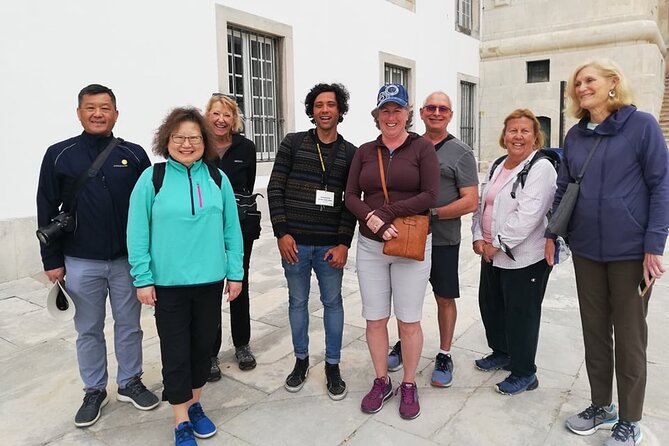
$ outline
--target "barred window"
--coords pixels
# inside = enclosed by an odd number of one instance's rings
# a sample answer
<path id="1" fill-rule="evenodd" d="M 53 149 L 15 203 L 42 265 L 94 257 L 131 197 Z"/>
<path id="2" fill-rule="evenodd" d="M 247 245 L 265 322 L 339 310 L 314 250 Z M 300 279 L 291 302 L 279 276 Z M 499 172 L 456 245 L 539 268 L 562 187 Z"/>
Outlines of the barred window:
<path id="1" fill-rule="evenodd" d="M 245 135 L 255 143 L 257 148 L 257 157 L 260 161 L 273 159 L 280 139 L 280 123 L 279 108 L 277 102 L 279 85 L 277 81 L 278 44 L 277 38 L 255 32 L 229 27 L 227 31 L 228 37 L 228 68 L 229 90 L 236 100 L 244 116 Z"/>
<path id="2" fill-rule="evenodd" d="M 460 97 L 461 101 L 460 106 L 460 139 L 469 146 L 473 148 L 475 141 L 475 127 L 476 123 L 475 114 L 475 98 L 476 92 L 475 90 L 476 84 L 464 81 L 460 81 Z"/>

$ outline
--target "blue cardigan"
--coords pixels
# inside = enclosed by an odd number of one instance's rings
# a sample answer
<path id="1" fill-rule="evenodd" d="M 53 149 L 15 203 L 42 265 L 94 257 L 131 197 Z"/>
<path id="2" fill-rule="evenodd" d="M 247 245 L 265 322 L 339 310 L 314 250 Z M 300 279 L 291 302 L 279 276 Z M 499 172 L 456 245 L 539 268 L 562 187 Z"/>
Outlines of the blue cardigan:
<path id="1" fill-rule="evenodd" d="M 663 255 L 669 224 L 669 159 L 663 134 L 655 118 L 650 114 L 638 111 L 635 106 L 625 106 L 610 115 L 593 130 L 587 129 L 588 119 L 584 118 L 569 131 L 565 139 L 564 159 L 559 172 L 553 210 L 557 207 L 568 184 L 576 178 L 598 135 L 603 136 L 602 141 L 584 175 L 577 203 L 569 225 L 568 236 L 570 247 L 576 255 L 592 260 L 601 262 L 643 259 L 645 253 Z"/>

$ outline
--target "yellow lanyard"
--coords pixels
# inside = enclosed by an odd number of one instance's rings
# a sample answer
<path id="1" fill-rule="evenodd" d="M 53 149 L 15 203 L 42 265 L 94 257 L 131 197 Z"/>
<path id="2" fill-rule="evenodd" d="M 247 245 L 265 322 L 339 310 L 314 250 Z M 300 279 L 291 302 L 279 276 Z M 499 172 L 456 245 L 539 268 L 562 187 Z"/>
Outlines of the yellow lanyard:
<path id="1" fill-rule="evenodd" d="M 325 174 L 325 166 L 322 154 L 319 143 L 317 142 L 316 144 L 318 152 L 323 174 Z"/>

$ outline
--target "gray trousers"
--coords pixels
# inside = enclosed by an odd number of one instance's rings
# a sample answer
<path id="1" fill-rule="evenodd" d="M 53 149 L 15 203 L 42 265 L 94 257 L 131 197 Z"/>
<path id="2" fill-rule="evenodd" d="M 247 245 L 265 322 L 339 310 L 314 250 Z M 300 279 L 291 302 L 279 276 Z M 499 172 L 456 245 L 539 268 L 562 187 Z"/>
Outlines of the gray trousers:
<path id="1" fill-rule="evenodd" d="M 106 299 L 108 294 L 114 321 L 114 350 L 118 365 L 117 380 L 119 388 L 124 388 L 133 377 L 140 376 L 142 372 L 142 342 L 143 334 L 140 324 L 140 315 L 141 305 L 136 296 L 136 291 L 132 284 L 127 256 L 110 261 L 65 257 L 66 281 L 66 288 L 75 303 L 76 313 L 74 318 L 75 328 L 78 334 L 76 345 L 80 375 L 86 390 L 106 389 L 108 379 L 107 364 L 107 351 L 104 333 L 104 328 L 106 313 Z"/>
<path id="2" fill-rule="evenodd" d="M 643 276 L 642 260 L 607 262 L 596 262 L 574 255 L 573 258 L 584 340 L 586 367 L 590 384 L 592 403 L 599 406 L 609 405 L 612 401 L 613 374 L 615 369 L 618 393 L 620 421 L 640 421 L 642 416 L 647 375 L 646 364 L 647 332 L 646 318 L 651 289 L 643 299 L 638 294 L 638 286 Z"/>

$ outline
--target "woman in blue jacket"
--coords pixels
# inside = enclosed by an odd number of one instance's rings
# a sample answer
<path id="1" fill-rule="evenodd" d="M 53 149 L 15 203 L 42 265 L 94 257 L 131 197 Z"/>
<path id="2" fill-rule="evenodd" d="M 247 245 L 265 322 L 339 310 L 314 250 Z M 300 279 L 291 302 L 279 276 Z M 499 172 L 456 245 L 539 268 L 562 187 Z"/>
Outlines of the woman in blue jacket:
<path id="1" fill-rule="evenodd" d="M 567 89 L 571 102 L 571 113 L 581 120 L 570 129 L 565 139 L 564 158 L 558 178 L 553 210 L 559 205 L 568 183 L 574 182 L 591 150 L 595 151 L 582 180 L 577 203 L 568 226 L 568 240 L 572 251 L 584 340 L 586 365 L 591 389 L 591 406 L 566 420 L 567 427 L 576 434 L 589 435 L 602 428 L 613 429 L 612 436 L 606 441 L 606 446 L 638 444 L 642 438 L 639 425 L 642 415 L 646 381 L 647 313 L 650 289 L 655 278 L 661 277 L 664 270 L 662 259 L 669 223 L 669 184 L 667 147 L 660 127 L 652 115 L 638 111 L 631 103 L 630 92 L 622 72 L 613 62 L 603 60 L 589 62 L 578 67 L 570 78 Z M 617 378 L 619 417 L 612 400 L 613 372 Z M 549 237 L 546 243 L 546 260 L 552 264 L 555 245 Z"/>
<path id="2" fill-rule="evenodd" d="M 215 155 L 206 122 L 196 108 L 177 108 L 168 115 L 155 134 L 153 152 L 167 159 L 161 186 L 156 194 L 155 167 L 146 169 L 139 179 L 131 195 L 127 233 L 129 260 L 139 300 L 144 304 L 154 306 L 157 329 L 160 341 L 164 390 L 163 396 L 172 406 L 175 418 L 175 445 L 180 446 L 196 446 L 195 437 L 206 438 L 216 434 L 216 427 L 204 413 L 199 400 L 210 369 L 210 355 L 221 320 L 221 294 L 228 293 L 228 301 L 235 299 L 241 290 L 243 245 L 233 190 L 226 176 L 220 174 L 220 186 L 213 177 L 204 159 Z"/>

